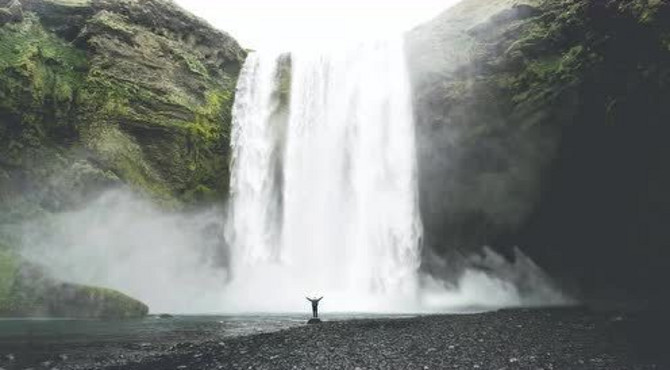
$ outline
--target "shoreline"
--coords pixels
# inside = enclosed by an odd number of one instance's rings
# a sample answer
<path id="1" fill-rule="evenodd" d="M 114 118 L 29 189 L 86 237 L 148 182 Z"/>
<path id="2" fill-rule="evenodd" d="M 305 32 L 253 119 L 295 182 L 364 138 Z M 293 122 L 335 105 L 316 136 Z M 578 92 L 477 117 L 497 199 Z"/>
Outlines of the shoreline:
<path id="1" fill-rule="evenodd" d="M 148 370 L 153 369 L 286 369 L 341 368 L 345 369 L 400 368 L 427 369 L 455 368 L 472 369 L 660 369 L 670 367 L 670 357 L 665 350 L 665 337 L 668 321 L 661 313 L 643 313 L 601 312 L 578 307 L 560 308 L 506 309 L 487 313 L 422 315 L 408 318 L 379 318 L 326 321 L 318 325 L 301 325 L 272 332 L 224 338 L 202 337 L 198 339 L 152 344 L 114 343 L 121 351 L 96 352 L 96 347 L 72 348 L 91 352 L 88 359 L 54 359 L 46 367 L 35 363 L 34 369 Z M 6 370 L 23 369 L 31 366 L 6 363 L 0 358 L 0 367 Z"/>

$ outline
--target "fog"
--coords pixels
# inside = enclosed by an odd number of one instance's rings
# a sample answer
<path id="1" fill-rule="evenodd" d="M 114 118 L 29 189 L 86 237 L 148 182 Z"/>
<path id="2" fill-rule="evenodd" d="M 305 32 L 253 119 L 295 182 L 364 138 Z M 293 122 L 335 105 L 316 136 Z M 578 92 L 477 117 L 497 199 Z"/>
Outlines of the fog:
<path id="1" fill-rule="evenodd" d="M 223 212 L 218 208 L 191 214 L 168 213 L 159 209 L 149 201 L 133 194 L 127 190 L 115 190 L 107 193 L 79 210 L 50 216 L 23 224 L 21 232 L 22 254 L 29 260 L 45 268 L 52 276 L 70 282 L 114 288 L 150 304 L 152 312 L 206 313 L 215 311 L 221 307 L 221 291 L 227 279 L 222 233 L 222 220 Z"/>
<path id="2" fill-rule="evenodd" d="M 25 223 L 21 228 L 21 252 L 28 260 L 41 266 L 52 276 L 70 282 L 114 288 L 141 300 L 150 306 L 151 312 L 191 313 L 299 312 L 308 308 L 303 296 L 310 293 L 310 276 L 297 274 L 291 281 L 283 280 L 291 266 L 263 264 L 255 266 L 271 279 L 262 279 L 253 270 L 241 274 L 242 280 L 231 281 L 227 266 L 228 250 L 223 239 L 224 212 L 220 207 L 187 214 L 167 212 L 156 207 L 151 202 L 125 190 L 113 190 L 79 210 L 55 215 Z M 321 291 L 326 297 L 322 303 L 323 311 L 354 312 L 456 312 L 464 310 L 516 306 L 565 304 L 572 301 L 552 285 L 549 278 L 531 261 L 519 253 L 515 263 L 511 263 L 486 248 L 482 253 L 468 257 L 463 275 L 448 281 L 420 273 L 418 290 L 382 299 L 368 299 L 360 295 L 350 296 Z M 291 284 L 291 289 L 281 289 L 282 284 Z"/>

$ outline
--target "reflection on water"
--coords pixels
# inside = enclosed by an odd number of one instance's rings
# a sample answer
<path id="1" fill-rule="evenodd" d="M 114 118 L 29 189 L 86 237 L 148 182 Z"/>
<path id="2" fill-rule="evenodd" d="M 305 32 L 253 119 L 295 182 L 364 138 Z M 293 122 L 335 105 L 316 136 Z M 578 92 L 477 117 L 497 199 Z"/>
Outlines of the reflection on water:
<path id="1" fill-rule="evenodd" d="M 151 341 L 153 338 L 162 341 L 185 341 L 209 338 L 210 339 L 279 330 L 301 324 L 303 320 L 298 317 L 282 316 L 272 317 L 268 316 L 262 317 L 190 316 L 177 316 L 165 319 L 154 316 L 145 319 L 121 321 L 75 320 L 59 319 L 36 319 L 0 320 L 0 344 L 10 341 L 14 343 L 21 342 L 25 343 L 54 341 L 58 343 L 70 343 L 99 341 L 104 342 L 112 341 L 135 342 Z"/>
<path id="2" fill-rule="evenodd" d="M 177 341 L 208 340 L 266 332 L 271 332 L 303 325 L 310 316 L 294 314 L 278 314 L 276 315 L 201 316 L 175 316 L 171 318 L 162 318 L 154 316 L 136 320 L 116 321 L 54 319 L 0 319 L 0 345 L 8 342 L 16 343 L 46 342 L 69 343 L 100 341 L 142 342 L 157 339 L 161 341 Z M 323 315 L 323 319 L 327 321 L 374 318 L 399 318 L 413 316 L 362 314 L 348 313 Z"/>
<path id="3" fill-rule="evenodd" d="M 275 315 L 205 316 L 177 316 L 170 318 L 162 318 L 154 316 L 136 320 L 114 321 L 53 319 L 0 319 L 0 368 L 13 368 L 18 365 L 27 366 L 66 357 L 70 363 L 87 362 L 106 357 L 121 357 L 132 358 L 133 354 L 142 356 L 167 350 L 176 343 L 196 343 L 204 341 L 215 341 L 238 336 L 272 332 L 304 325 L 310 315 L 284 314 Z M 401 317 L 412 317 L 368 314 L 349 314 L 323 314 L 324 321 L 336 321 L 353 319 Z M 13 359 L 12 363 L 6 359 L 10 354 Z"/>

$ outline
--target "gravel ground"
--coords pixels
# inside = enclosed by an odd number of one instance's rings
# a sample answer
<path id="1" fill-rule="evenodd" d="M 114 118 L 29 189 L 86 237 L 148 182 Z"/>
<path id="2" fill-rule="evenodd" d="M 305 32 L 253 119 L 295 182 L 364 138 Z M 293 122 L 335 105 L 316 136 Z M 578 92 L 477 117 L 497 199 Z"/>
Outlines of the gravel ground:
<path id="1" fill-rule="evenodd" d="M 295 328 L 273 333 L 234 338 L 221 341 L 176 344 L 161 350 L 154 349 L 143 356 L 100 358 L 94 363 L 71 366 L 64 361 L 48 368 L 69 369 L 140 370 L 173 369 L 457 369 L 670 369 L 668 345 L 665 337 L 668 319 L 658 314 L 629 314 L 593 312 L 585 309 L 525 309 L 521 310 L 506 310 L 482 314 L 425 316 L 407 319 L 379 319 L 332 322 Z"/>

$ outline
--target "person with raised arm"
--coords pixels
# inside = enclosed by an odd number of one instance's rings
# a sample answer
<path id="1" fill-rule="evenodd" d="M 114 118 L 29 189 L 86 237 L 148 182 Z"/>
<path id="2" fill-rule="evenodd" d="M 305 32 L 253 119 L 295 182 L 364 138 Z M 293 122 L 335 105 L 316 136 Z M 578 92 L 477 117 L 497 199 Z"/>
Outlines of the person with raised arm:
<path id="1" fill-rule="evenodd" d="M 318 306 L 319 302 L 323 299 L 323 296 L 319 297 L 321 298 L 314 298 L 306 297 L 307 300 L 311 302 L 312 306 L 313 318 L 318 318 Z"/>

